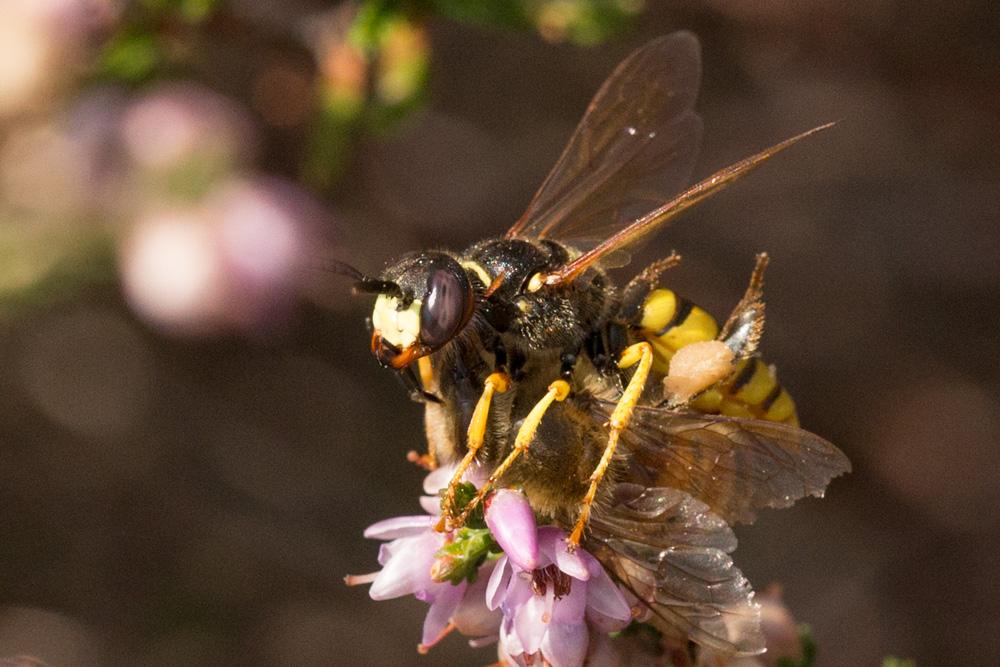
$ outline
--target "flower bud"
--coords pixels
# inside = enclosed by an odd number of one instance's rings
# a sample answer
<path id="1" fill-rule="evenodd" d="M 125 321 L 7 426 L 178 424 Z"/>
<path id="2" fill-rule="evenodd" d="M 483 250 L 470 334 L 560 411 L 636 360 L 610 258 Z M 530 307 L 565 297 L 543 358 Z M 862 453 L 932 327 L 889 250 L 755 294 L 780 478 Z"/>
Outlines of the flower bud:
<path id="1" fill-rule="evenodd" d="M 526 497 L 521 492 L 509 489 L 500 489 L 487 502 L 485 513 L 485 520 L 494 538 L 515 565 L 523 571 L 530 571 L 538 568 L 538 552 L 537 529 L 534 513 Z"/>

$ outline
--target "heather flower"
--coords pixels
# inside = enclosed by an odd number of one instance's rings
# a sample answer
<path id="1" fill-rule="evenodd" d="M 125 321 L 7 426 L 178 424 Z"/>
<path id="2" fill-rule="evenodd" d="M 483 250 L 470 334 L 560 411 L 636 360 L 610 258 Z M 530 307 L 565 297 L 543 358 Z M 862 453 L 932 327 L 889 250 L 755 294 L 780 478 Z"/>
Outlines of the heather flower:
<path id="1" fill-rule="evenodd" d="M 385 541 L 379 552 L 380 572 L 347 578 L 348 584 L 371 583 L 370 596 L 378 601 L 412 594 L 430 605 L 418 650 L 424 652 L 453 630 L 474 638 L 469 643 L 478 647 L 499 639 L 498 655 L 508 665 L 546 664 L 555 667 L 573 667 L 608 653 L 608 634 L 622 630 L 636 617 L 626 597 L 593 556 L 582 549 L 568 550 L 565 532 L 556 526 L 538 526 L 531 504 L 520 490 L 501 489 L 487 497 L 484 508 L 471 514 L 465 527 L 443 534 L 434 530 L 440 513 L 441 489 L 447 485 L 454 468 L 440 468 L 426 476 L 421 504 L 428 514 L 393 518 L 371 525 L 364 536 Z M 485 478 L 482 470 L 473 466 L 460 487 L 455 506 L 462 507 Z"/>
<path id="2" fill-rule="evenodd" d="M 486 607 L 485 589 L 497 561 L 485 558 L 492 540 L 488 540 L 488 529 L 464 529 L 451 533 L 439 533 L 434 528 L 440 512 L 438 495 L 422 497 L 421 504 L 428 513 L 423 515 L 397 517 L 377 522 L 365 530 L 364 537 L 388 541 L 380 547 L 378 560 L 382 570 L 367 575 L 349 576 L 344 579 L 350 585 L 370 583 L 369 595 L 375 600 L 385 600 L 411 594 L 430 605 L 424 624 L 419 651 L 425 652 L 453 630 L 474 638 L 469 642 L 475 646 L 495 641 L 498 631 L 501 613 Z M 423 485 L 428 494 L 436 493 L 448 483 L 454 468 L 439 468 L 428 475 Z M 483 480 L 483 476 L 474 466 L 464 478 L 472 485 Z"/>
<path id="3" fill-rule="evenodd" d="M 498 494 L 486 509 L 486 521 L 494 530 L 493 536 L 505 551 L 493 571 L 486 591 L 488 608 L 502 610 L 499 655 L 506 664 L 550 664 L 554 667 L 582 665 L 587 655 L 591 630 L 606 633 L 624 629 L 632 619 L 631 609 L 625 597 L 597 560 L 583 549 L 571 551 L 566 546 L 566 533 L 555 526 L 542 526 L 536 530 L 537 551 L 533 553 L 524 548 L 522 536 L 532 532 L 527 524 L 531 508 L 522 494 L 507 490 L 504 496 Z M 509 516 L 513 525 L 504 525 Z"/>

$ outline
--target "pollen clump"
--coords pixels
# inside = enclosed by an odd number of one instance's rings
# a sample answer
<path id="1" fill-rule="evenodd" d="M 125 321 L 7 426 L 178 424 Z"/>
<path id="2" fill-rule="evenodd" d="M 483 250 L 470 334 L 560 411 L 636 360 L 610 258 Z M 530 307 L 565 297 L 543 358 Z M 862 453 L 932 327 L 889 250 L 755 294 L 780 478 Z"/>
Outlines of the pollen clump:
<path id="1" fill-rule="evenodd" d="M 681 348 L 670 360 L 668 373 L 664 380 L 664 386 L 675 402 L 684 402 L 726 377 L 733 371 L 734 352 L 719 340 L 692 343 Z"/>

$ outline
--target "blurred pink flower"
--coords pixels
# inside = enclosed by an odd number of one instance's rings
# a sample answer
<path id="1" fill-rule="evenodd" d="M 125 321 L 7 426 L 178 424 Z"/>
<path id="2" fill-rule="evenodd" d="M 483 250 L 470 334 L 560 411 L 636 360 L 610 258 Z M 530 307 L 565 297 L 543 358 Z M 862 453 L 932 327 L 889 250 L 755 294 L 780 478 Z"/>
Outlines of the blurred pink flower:
<path id="1" fill-rule="evenodd" d="M 232 164 L 249 159 L 253 152 L 253 126 L 245 111 L 231 100 L 209 89 L 190 83 L 168 83 L 153 89 L 134 102 L 125 114 L 121 131 L 124 145 L 128 154 L 140 167 L 156 171 L 164 171 L 186 167 L 197 160 L 222 169 Z"/>
<path id="2" fill-rule="evenodd" d="M 316 241 L 323 214 L 320 207 L 304 192 L 292 184 L 274 179 L 255 178 L 225 181 L 216 188 L 199 204 L 172 210 L 149 213 L 141 217 L 122 247 L 122 275 L 129 301 L 144 318 L 164 328 L 193 333 L 230 328 L 256 333 L 267 332 L 286 323 L 301 295 L 310 263 L 317 252 Z"/>
<path id="3" fill-rule="evenodd" d="M 211 195 L 206 203 L 226 287 L 227 297 L 226 312 L 230 322 L 245 329 L 256 330 L 266 325 L 284 322 L 298 298 L 317 250 L 316 240 L 324 215 L 319 205 L 306 193 L 293 184 L 273 178 L 228 181 Z"/>
<path id="4" fill-rule="evenodd" d="M 131 231 L 122 248 L 121 270 L 125 292 L 130 303 L 140 316 L 154 324 L 174 331 L 199 332 L 214 328 L 222 320 L 221 305 L 224 299 L 223 280 L 210 229 L 199 210 L 181 210 L 153 213 L 142 218 Z"/>

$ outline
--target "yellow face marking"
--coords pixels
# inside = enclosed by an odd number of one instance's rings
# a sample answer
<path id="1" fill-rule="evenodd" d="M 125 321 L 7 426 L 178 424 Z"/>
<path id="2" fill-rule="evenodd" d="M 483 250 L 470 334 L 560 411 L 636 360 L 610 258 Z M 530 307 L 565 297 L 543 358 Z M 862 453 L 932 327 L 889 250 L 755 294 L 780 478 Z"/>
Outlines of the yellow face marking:
<path id="1" fill-rule="evenodd" d="M 404 349 L 414 344 L 419 336 L 420 326 L 420 310 L 423 303 L 419 300 L 415 300 L 406 308 L 399 310 L 400 301 L 396 298 L 380 294 L 376 300 L 372 316 L 373 327 L 377 330 L 385 341 L 399 348 Z"/>

